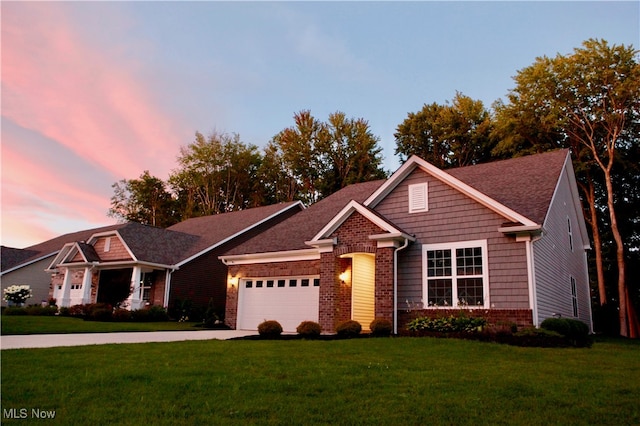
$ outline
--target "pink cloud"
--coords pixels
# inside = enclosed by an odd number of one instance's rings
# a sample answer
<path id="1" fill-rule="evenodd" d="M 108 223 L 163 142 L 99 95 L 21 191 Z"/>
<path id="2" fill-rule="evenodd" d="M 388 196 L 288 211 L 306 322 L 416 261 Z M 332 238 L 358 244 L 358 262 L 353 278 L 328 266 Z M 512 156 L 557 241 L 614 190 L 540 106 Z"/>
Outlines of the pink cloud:
<path id="1" fill-rule="evenodd" d="M 23 127 L 34 130 L 66 147 L 95 165 L 108 171 L 118 179 L 136 177 L 146 168 L 163 178 L 175 164 L 175 157 L 181 144 L 185 142 L 185 131 L 178 128 L 170 116 L 156 106 L 152 90 L 136 73 L 142 64 L 114 47 L 91 44 L 83 32 L 80 23 L 67 16 L 65 3 L 20 3 L 3 6 L 2 26 L 3 54 L 2 67 L 3 115 Z"/>

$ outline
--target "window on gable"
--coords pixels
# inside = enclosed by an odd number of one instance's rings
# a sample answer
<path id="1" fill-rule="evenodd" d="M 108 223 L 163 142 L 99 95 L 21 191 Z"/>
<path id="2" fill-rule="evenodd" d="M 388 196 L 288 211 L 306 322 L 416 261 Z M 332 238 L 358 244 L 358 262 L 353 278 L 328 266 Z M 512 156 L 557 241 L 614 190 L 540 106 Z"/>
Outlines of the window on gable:
<path id="1" fill-rule="evenodd" d="M 104 248 L 104 252 L 109 252 L 110 250 L 111 241 L 111 237 L 106 237 L 105 242 Z"/>
<path id="2" fill-rule="evenodd" d="M 571 219 L 569 218 L 567 218 L 568 233 L 569 241 L 569 245 L 572 252 L 573 252 L 573 236 L 572 232 Z"/>
<path id="3" fill-rule="evenodd" d="M 570 278 L 571 287 L 572 303 L 573 311 L 573 315 L 574 317 L 578 317 L 578 305 L 576 279 L 573 277 Z"/>
<path id="4" fill-rule="evenodd" d="M 488 307 L 488 294 L 487 249 L 486 240 L 460 243 L 427 245 L 423 246 L 425 267 L 424 274 L 424 292 L 426 296 L 426 303 L 428 307 Z"/>
<path id="5" fill-rule="evenodd" d="M 424 212 L 428 211 L 428 183 L 421 183 L 419 184 L 415 184 L 409 185 L 408 189 L 409 195 L 409 213 L 413 213 Z"/>

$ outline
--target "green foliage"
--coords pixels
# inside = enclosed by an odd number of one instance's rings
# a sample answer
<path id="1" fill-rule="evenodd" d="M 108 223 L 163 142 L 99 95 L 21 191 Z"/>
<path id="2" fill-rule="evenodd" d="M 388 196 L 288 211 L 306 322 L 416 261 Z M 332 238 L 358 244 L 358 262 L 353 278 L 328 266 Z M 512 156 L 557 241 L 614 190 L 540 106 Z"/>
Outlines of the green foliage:
<path id="1" fill-rule="evenodd" d="M 157 322 L 168 321 L 169 317 L 166 310 L 161 306 L 154 305 L 149 307 L 137 310 L 131 311 L 131 317 L 133 321 L 138 322 Z"/>
<path id="2" fill-rule="evenodd" d="M 589 327 L 581 321 L 569 318 L 546 318 L 541 324 L 541 328 L 547 330 L 556 332 L 565 337 L 574 346 L 582 347 L 591 345 L 592 341 L 589 334 L 590 332 Z"/>
<path id="3" fill-rule="evenodd" d="M 145 171 L 138 179 L 124 179 L 112 185 L 115 194 L 111 197 L 111 206 L 107 215 L 125 221 L 160 227 L 168 227 L 178 222 L 180 218 L 177 213 L 176 202 L 166 188 L 166 183 L 160 179 L 150 175 L 149 171 Z"/>
<path id="4" fill-rule="evenodd" d="M 393 330 L 393 326 L 390 320 L 379 318 L 375 318 L 370 324 L 371 334 L 375 336 L 386 337 L 390 336 Z"/>
<path id="5" fill-rule="evenodd" d="M 258 325 L 258 331 L 260 336 L 270 338 L 277 337 L 281 335 L 283 331 L 282 327 L 278 321 L 272 320 L 266 320 Z"/>
<path id="6" fill-rule="evenodd" d="M 396 142 L 396 154 L 400 154 L 402 160 L 406 161 L 411 155 L 417 155 L 440 168 L 445 168 L 464 166 L 490 161 L 494 142 L 490 135 L 493 127 L 491 116 L 481 101 L 475 101 L 461 93 L 457 93 L 451 104 L 440 105 L 435 103 L 423 106 L 422 110 L 416 113 L 409 113 L 407 118 L 398 126 L 394 135 Z"/>
<path id="7" fill-rule="evenodd" d="M 527 327 L 513 334 L 513 338 L 508 340 L 509 344 L 517 346 L 532 347 L 564 347 L 569 346 L 567 339 L 559 333 L 541 328 Z"/>
<path id="8" fill-rule="evenodd" d="M 347 320 L 340 323 L 336 328 L 336 332 L 338 336 L 345 337 L 349 338 L 358 336 L 362 331 L 362 327 L 360 323 L 354 320 Z"/>
<path id="9" fill-rule="evenodd" d="M 126 309 L 118 308 L 113 311 L 112 316 L 112 320 L 118 322 L 127 322 L 132 320 L 132 312 Z"/>
<path id="10" fill-rule="evenodd" d="M 452 315 L 435 318 L 425 317 L 414 318 L 407 325 L 407 330 L 417 332 L 425 331 L 429 332 L 452 333 L 459 332 L 470 333 L 482 331 L 483 327 L 487 324 L 487 319 L 480 317 L 469 317 L 465 315 L 459 315 L 457 316 Z"/>
<path id="11" fill-rule="evenodd" d="M 26 308 L 13 306 L 14 307 L 7 307 L 2 309 L 2 315 L 13 316 L 22 316 L 27 315 L 27 311 Z"/>
<path id="12" fill-rule="evenodd" d="M 298 334 L 304 337 L 309 338 L 313 338 L 318 337 L 321 333 L 322 329 L 319 323 L 312 321 L 303 321 L 297 326 L 296 330 Z"/>

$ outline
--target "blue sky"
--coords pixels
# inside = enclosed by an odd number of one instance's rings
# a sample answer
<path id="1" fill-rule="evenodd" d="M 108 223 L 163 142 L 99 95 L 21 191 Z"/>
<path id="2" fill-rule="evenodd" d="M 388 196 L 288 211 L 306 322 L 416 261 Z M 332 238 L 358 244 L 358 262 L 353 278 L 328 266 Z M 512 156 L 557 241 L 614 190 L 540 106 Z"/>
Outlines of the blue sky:
<path id="1" fill-rule="evenodd" d="M 513 88 L 513 75 L 543 55 L 569 54 L 587 38 L 604 38 L 611 43 L 640 46 L 640 7 L 638 2 L 144 2 L 2 3 L 2 245 L 24 247 L 67 232 L 114 223 L 106 215 L 114 181 L 136 178 L 145 170 L 166 180 L 181 146 L 191 143 L 195 131 L 238 133 L 243 141 L 263 147 L 277 132 L 292 125 L 294 113 L 308 108 L 317 119 L 325 120 L 330 112 L 343 111 L 348 117 L 368 119 L 373 133 L 380 137 L 387 170 L 398 168 L 393 132 L 409 113 L 420 110 L 423 104 L 451 100 L 457 91 L 490 105 Z"/>

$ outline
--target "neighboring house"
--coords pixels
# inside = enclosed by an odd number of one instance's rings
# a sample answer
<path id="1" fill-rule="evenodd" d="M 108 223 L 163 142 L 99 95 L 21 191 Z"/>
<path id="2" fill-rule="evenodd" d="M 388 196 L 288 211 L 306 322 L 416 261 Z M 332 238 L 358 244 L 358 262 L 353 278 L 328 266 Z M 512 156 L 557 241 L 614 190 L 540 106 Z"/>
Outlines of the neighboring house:
<path id="1" fill-rule="evenodd" d="M 469 314 L 486 316 L 494 323 L 525 325 L 538 325 L 546 318 L 559 315 L 578 319 L 592 326 L 586 251 L 589 244 L 569 151 L 559 151 L 443 171 L 416 156 L 412 157 L 387 180 L 351 185 L 311 206 L 248 241 L 229 250 L 221 258 L 229 268 L 226 314 L 227 325 L 240 329 L 254 329 L 265 319 L 277 319 L 286 331 L 293 331 L 302 320 L 318 321 L 328 333 L 342 320 L 355 319 L 366 329 L 373 318 L 385 318 L 393 322 L 395 332 L 414 316 L 449 314 L 464 308 Z"/>
<path id="2" fill-rule="evenodd" d="M 1 266 L 0 277 L 2 290 L 12 285 L 29 285 L 32 290 L 32 297 L 25 302 L 28 304 L 38 304 L 48 301 L 51 282 L 51 274 L 45 271 L 62 246 L 69 241 L 83 241 L 89 238 L 92 234 L 116 228 L 122 225 L 113 225 L 63 235 L 32 246 L 21 249 L 2 246 L 0 250 L 1 254 Z M 2 306 L 8 305 L 2 298 Z"/>
<path id="3" fill-rule="evenodd" d="M 205 308 L 211 303 L 221 317 L 224 313 L 227 270 L 218 258 L 221 253 L 285 219 L 303 208 L 299 201 L 186 220 L 167 229 L 156 228 L 135 223 L 126 223 L 84 234 L 85 240 L 66 238 L 64 245 L 60 241 L 55 258 L 49 259 L 45 268 L 49 274 L 51 286 L 49 296 L 56 299 L 58 306 L 66 307 L 86 303 L 107 302 L 114 299 L 119 294 L 131 292 L 123 306 L 129 309 L 139 309 L 153 304 L 168 307 L 178 301 L 188 301 L 191 305 Z"/>

